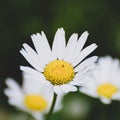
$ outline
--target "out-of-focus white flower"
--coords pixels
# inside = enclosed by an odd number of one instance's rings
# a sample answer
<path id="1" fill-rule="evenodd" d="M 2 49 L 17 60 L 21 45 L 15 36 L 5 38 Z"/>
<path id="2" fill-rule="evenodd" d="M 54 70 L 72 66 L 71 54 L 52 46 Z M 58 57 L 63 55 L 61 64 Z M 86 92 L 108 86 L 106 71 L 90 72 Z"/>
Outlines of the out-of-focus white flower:
<path id="1" fill-rule="evenodd" d="M 100 99 L 103 103 L 107 104 L 111 103 L 111 100 L 120 100 L 120 64 L 118 59 L 114 59 L 109 56 L 105 56 L 107 57 L 101 57 L 98 61 L 98 63 L 96 63 L 96 68 L 92 75 L 86 78 L 87 82 L 86 81 L 85 86 L 81 87 L 80 90 L 82 92 L 88 95 L 96 98 L 100 98 Z"/>
<path id="2" fill-rule="evenodd" d="M 33 69 L 29 67 L 21 66 L 20 68 L 21 70 L 26 72 L 38 80 L 47 84 L 49 84 L 53 85 L 54 90 L 56 94 L 63 92 L 67 93 L 68 92 L 73 91 L 77 91 L 77 90 L 76 86 L 80 86 L 83 82 L 82 78 L 83 79 L 92 68 L 93 70 L 94 65 L 93 65 L 97 58 L 96 56 L 91 57 L 85 60 L 84 60 L 89 54 L 95 50 L 97 46 L 96 44 L 92 44 L 87 47 L 83 49 L 83 47 L 86 41 L 88 36 L 88 31 L 84 32 L 78 39 L 78 34 L 72 34 L 66 46 L 65 36 L 65 32 L 63 28 L 59 28 L 61 29 L 58 29 L 55 35 L 52 47 L 52 51 L 49 45 L 48 41 L 43 31 L 42 30 L 41 34 L 38 33 L 31 36 L 33 44 L 34 44 L 36 51 L 33 50 L 30 46 L 25 43 L 23 45 L 24 48 L 21 49 L 20 52 L 25 58 L 35 69 Z"/>
<path id="3" fill-rule="evenodd" d="M 28 112 L 30 114 L 37 120 L 42 120 L 43 118 L 43 114 L 47 113 L 49 110 L 52 102 L 53 96 L 53 87 L 49 85 L 50 86 L 41 83 L 34 80 L 31 80 L 31 77 L 26 74 L 24 74 L 23 77 L 23 85 L 21 88 L 12 78 L 8 78 L 6 79 L 6 83 L 8 87 L 8 88 L 5 89 L 4 93 L 8 96 L 8 100 L 9 104 L 13 105 L 14 106 L 18 109 L 22 111 Z M 54 111 L 60 110 L 62 106 L 61 101 L 62 99 L 62 95 L 58 95 L 58 96 L 56 104 Z"/>

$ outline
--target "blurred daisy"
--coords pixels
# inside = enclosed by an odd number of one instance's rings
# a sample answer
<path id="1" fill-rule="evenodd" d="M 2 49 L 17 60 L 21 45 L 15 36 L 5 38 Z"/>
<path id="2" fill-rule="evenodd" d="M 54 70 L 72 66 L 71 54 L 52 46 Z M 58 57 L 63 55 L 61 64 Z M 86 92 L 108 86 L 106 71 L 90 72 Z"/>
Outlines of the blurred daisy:
<path id="1" fill-rule="evenodd" d="M 120 71 L 119 60 L 117 59 L 113 59 L 109 56 L 105 56 L 107 57 L 101 57 L 98 62 L 97 64 L 96 62 L 96 68 L 92 75 L 86 78 L 87 81 L 84 86 L 80 88 L 80 91 L 90 96 L 97 98 L 99 98 L 103 103 L 108 104 L 112 101 L 110 100 L 120 100 Z"/>
<path id="2" fill-rule="evenodd" d="M 43 31 L 42 30 L 41 34 L 38 33 L 31 36 L 33 44 L 34 44 L 36 51 L 33 50 L 30 46 L 25 43 L 23 44 L 23 48 L 20 52 L 25 58 L 35 69 L 33 69 L 29 67 L 21 66 L 20 68 L 21 70 L 33 75 L 33 78 L 37 78 L 36 79 L 49 84 L 52 84 L 54 88 L 55 93 L 57 94 L 61 92 L 65 92 L 66 93 L 72 91 L 76 91 L 77 89 L 74 85 L 80 86 L 83 82 L 82 80 L 91 69 L 93 69 L 93 65 L 97 58 L 96 56 L 91 57 L 85 60 L 84 60 L 89 54 L 95 50 L 97 46 L 96 44 L 92 44 L 87 47 L 83 49 L 83 47 L 86 41 L 88 36 L 88 32 L 84 32 L 78 40 L 78 34 L 72 34 L 67 44 L 67 46 L 65 42 L 65 31 L 61 28 L 59 29 L 58 29 L 55 35 L 52 47 L 52 51 L 51 49 L 48 42 L 46 37 Z"/>
<path id="3" fill-rule="evenodd" d="M 24 75 L 23 86 L 21 87 L 15 82 L 16 81 L 10 78 L 6 79 L 6 83 L 8 87 L 8 88 L 5 89 L 4 93 L 8 96 L 8 100 L 9 104 L 10 104 L 16 107 L 20 110 L 28 113 L 33 116 L 36 120 L 43 120 L 43 114 L 46 114 L 49 110 L 52 102 L 53 96 L 53 87 L 39 83 L 35 81 L 29 80 L 30 77 L 26 75 Z M 60 110 L 62 106 L 61 102 L 62 98 L 62 95 L 59 95 L 57 99 L 56 105 L 55 107 L 55 111 L 56 111 Z"/>

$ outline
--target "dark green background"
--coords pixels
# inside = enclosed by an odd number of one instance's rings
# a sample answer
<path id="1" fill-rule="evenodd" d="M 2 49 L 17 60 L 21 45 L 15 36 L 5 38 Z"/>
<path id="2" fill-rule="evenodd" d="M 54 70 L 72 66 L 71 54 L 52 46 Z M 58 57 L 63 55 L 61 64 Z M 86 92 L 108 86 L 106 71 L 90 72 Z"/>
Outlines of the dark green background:
<path id="1" fill-rule="evenodd" d="M 23 43 L 25 42 L 33 46 L 31 40 L 30 35 L 34 33 L 44 31 L 51 45 L 55 33 L 58 28 L 63 27 L 66 32 L 66 39 L 68 40 L 69 36 L 74 32 L 79 33 L 80 37 L 81 33 L 87 30 L 90 34 L 87 41 L 86 46 L 94 42 L 97 43 L 98 47 L 94 53 L 91 54 L 101 56 L 110 55 L 114 57 L 120 58 L 120 4 L 119 0 L 1 0 L 0 3 L 0 87 L 1 91 L 0 92 L 1 96 L 0 97 L 0 101 L 1 109 L 9 111 L 14 111 L 14 109 L 7 104 L 7 99 L 5 95 L 4 97 L 3 91 L 5 87 L 5 78 L 11 77 L 17 80 L 21 84 L 22 81 L 21 72 L 19 69 L 19 65 L 28 65 L 28 64 L 19 52 L 21 48 Z M 120 120 L 120 102 L 114 102 L 109 105 L 104 105 L 99 101 L 80 94 L 80 93 L 73 94 L 82 98 L 84 97 L 89 103 L 91 107 L 89 114 L 83 120 Z M 61 112 L 53 116 L 53 120 L 65 120 L 70 119 L 66 114 L 66 116 Z M 69 94 L 69 97 L 65 97 L 65 104 L 69 98 L 73 95 Z M 72 119 L 79 120 L 80 118 L 70 118 Z M 62 116 L 59 119 L 58 116 Z"/>

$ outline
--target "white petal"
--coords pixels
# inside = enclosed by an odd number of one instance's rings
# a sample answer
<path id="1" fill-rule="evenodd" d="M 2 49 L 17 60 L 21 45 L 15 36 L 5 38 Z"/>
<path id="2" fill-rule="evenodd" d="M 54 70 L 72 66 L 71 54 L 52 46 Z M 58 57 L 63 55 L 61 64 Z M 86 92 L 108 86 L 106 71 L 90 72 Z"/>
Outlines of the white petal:
<path id="1" fill-rule="evenodd" d="M 112 98 L 114 100 L 119 100 L 120 102 L 120 91 L 119 91 L 113 95 Z"/>
<path id="2" fill-rule="evenodd" d="M 87 38 L 89 34 L 86 30 L 80 37 L 78 40 L 78 48 L 81 50 L 82 49 L 84 45 L 87 40 Z"/>
<path id="3" fill-rule="evenodd" d="M 5 89 L 5 94 L 9 96 L 13 96 L 16 97 L 16 98 L 21 100 L 22 96 L 22 92 L 20 86 L 11 78 L 7 78 L 6 81 L 6 85 L 9 87 Z"/>
<path id="4" fill-rule="evenodd" d="M 32 115 L 35 119 L 36 120 L 44 120 L 43 115 L 42 113 L 38 112 L 33 112 L 31 113 Z"/>
<path id="5" fill-rule="evenodd" d="M 56 58 L 53 58 L 53 56 L 50 46 L 46 37 L 45 33 L 43 31 L 41 32 L 42 36 L 41 34 L 42 38 L 42 39 L 45 49 L 44 54 L 46 54 L 46 57 L 49 58 L 50 61 L 49 62 L 53 60 L 54 59 Z"/>
<path id="6" fill-rule="evenodd" d="M 43 71 L 43 66 L 42 68 L 39 64 L 39 60 L 38 62 L 34 61 L 33 57 L 31 57 L 33 56 L 29 54 L 23 49 L 21 50 L 20 51 L 20 52 L 25 58 L 33 67 L 39 71 L 43 72 L 41 71 Z M 43 63 L 43 65 L 44 65 L 44 64 Z"/>
<path id="7" fill-rule="evenodd" d="M 81 70 L 77 73 L 76 72 L 75 78 L 78 77 L 82 77 L 80 76 L 86 75 L 87 77 L 87 73 L 88 75 L 91 71 L 92 73 L 95 68 L 95 64 L 94 63 L 92 64 L 89 66 L 88 66 L 85 68 Z"/>
<path id="8" fill-rule="evenodd" d="M 42 96 L 48 101 L 49 101 L 50 104 L 52 102 L 53 92 L 54 92 L 53 89 L 53 85 L 49 84 L 50 85 L 40 82 L 40 80 L 38 81 L 36 81 L 36 78 L 32 79 L 30 78 L 34 78 L 30 76 L 32 75 L 28 75 L 28 76 L 23 82 L 24 87 L 23 85 L 23 87 L 25 91 L 25 93 L 29 94 L 30 93 L 37 94 Z"/>
<path id="9" fill-rule="evenodd" d="M 72 57 L 69 62 L 72 63 L 73 60 L 78 56 L 86 41 L 88 36 L 88 32 L 87 31 L 83 33 L 80 37 L 77 42 L 74 50 L 72 54 Z"/>
<path id="10" fill-rule="evenodd" d="M 78 36 L 78 34 L 74 34 L 76 33 L 72 34 L 68 41 L 67 46 L 65 52 L 65 56 L 64 60 L 66 61 L 70 61 L 70 60 L 74 54 L 73 53 L 74 50 L 77 42 L 76 43 Z"/>
<path id="11" fill-rule="evenodd" d="M 66 85 L 61 85 L 62 92 L 63 91 L 66 93 L 70 92 L 74 92 L 78 90 L 77 89 L 75 86 L 68 84 L 64 84 Z"/>
<path id="12" fill-rule="evenodd" d="M 57 58 L 61 60 L 62 59 L 64 58 L 65 50 L 65 30 L 64 32 L 63 28 L 59 28 L 61 29 L 58 29 L 55 35 L 52 48 L 52 53 L 55 57 L 57 60 Z"/>
<path id="13" fill-rule="evenodd" d="M 75 66 L 78 64 L 87 56 L 97 48 L 97 45 L 96 44 L 92 44 L 90 45 L 81 51 L 79 55 L 73 60 L 72 65 Z"/>
<path id="14" fill-rule="evenodd" d="M 65 94 L 58 94 L 57 97 L 56 104 L 55 105 L 54 112 L 56 112 L 60 110 L 60 108 L 61 110 L 63 106 L 62 102 L 64 95 Z"/>
<path id="15" fill-rule="evenodd" d="M 83 86 L 85 84 L 86 80 L 84 78 L 86 77 L 84 76 L 80 77 L 81 78 L 77 77 L 79 78 L 74 78 L 73 81 L 72 81 L 68 84 L 78 86 Z"/>
<path id="16" fill-rule="evenodd" d="M 74 68 L 75 72 L 77 72 L 83 69 L 88 66 L 89 66 L 95 62 L 96 62 L 98 57 L 97 56 L 93 56 L 93 57 L 88 58 L 81 63 L 80 62 L 80 66 L 79 64 L 75 69 Z"/>
<path id="17" fill-rule="evenodd" d="M 42 35 L 41 36 L 38 32 L 36 35 L 32 35 L 31 37 L 36 50 L 37 51 L 39 56 L 43 63 L 44 61 L 44 64 L 46 64 L 50 62 L 53 58 L 52 59 L 52 55 L 49 44 L 48 43 L 47 39 L 44 33 L 42 31 Z"/>
<path id="18" fill-rule="evenodd" d="M 6 79 L 6 82 L 7 86 L 9 87 L 4 90 L 5 95 L 9 96 L 8 97 L 8 100 L 9 104 L 13 105 L 17 107 L 20 107 L 21 109 L 22 105 L 23 94 L 20 87 L 13 79 L 9 78 Z"/>
<path id="19" fill-rule="evenodd" d="M 28 75 L 29 77 L 27 77 L 27 78 L 23 80 L 23 89 L 26 94 L 39 94 L 41 89 L 40 90 L 41 82 L 36 81 L 34 78 L 34 80 L 30 79 L 32 78 L 28 79 L 30 77 L 30 75 Z"/>
<path id="20" fill-rule="evenodd" d="M 24 42 L 23 46 L 27 54 L 28 52 L 29 55 L 36 63 L 37 64 L 42 67 L 44 67 L 46 65 L 44 64 L 43 63 L 36 52 L 28 45 L 25 43 Z"/>
<path id="21" fill-rule="evenodd" d="M 108 98 L 101 97 L 100 100 L 105 104 L 110 104 L 111 103 L 111 99 L 106 99 Z"/>
<path id="22" fill-rule="evenodd" d="M 11 89 L 18 89 L 16 90 L 20 91 L 20 87 L 19 86 L 15 81 L 15 80 L 11 78 L 7 78 L 6 81 L 5 81 L 7 86 Z"/>
<path id="23" fill-rule="evenodd" d="M 88 89 L 84 87 L 81 87 L 79 88 L 80 92 L 81 92 L 88 95 L 89 96 L 96 98 L 98 98 L 98 93 L 97 95 L 96 91 Z"/>
<path id="24" fill-rule="evenodd" d="M 57 94 L 63 94 L 63 90 L 62 92 L 60 85 L 55 85 L 54 88 L 54 92 Z"/>
<path id="25" fill-rule="evenodd" d="M 45 78 L 42 73 L 39 72 L 29 67 L 24 66 L 20 66 L 20 70 L 24 71 L 25 73 L 26 71 L 26 75 L 27 73 L 29 77 L 30 75 L 29 79 L 34 80 L 34 79 L 39 82 L 43 82 L 44 83 L 49 84 L 49 83 Z M 30 79 L 30 77 L 31 77 L 31 78 Z"/>

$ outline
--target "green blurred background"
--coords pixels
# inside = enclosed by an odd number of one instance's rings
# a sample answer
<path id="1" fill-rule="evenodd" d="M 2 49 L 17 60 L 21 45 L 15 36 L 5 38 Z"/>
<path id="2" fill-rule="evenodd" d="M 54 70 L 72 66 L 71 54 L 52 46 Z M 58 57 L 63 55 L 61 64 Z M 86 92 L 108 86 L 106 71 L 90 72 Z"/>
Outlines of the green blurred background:
<path id="1" fill-rule="evenodd" d="M 43 31 L 45 32 L 50 43 L 52 43 L 54 35 L 57 29 L 58 28 L 63 27 L 66 32 L 66 39 L 68 40 L 69 36 L 74 32 L 79 34 L 80 37 L 81 33 L 87 30 L 90 34 L 86 46 L 94 42 L 99 46 L 93 54 L 99 56 L 110 55 L 114 57 L 120 58 L 120 0 L 47 0 L 1 0 L 0 3 L 0 90 L 0 120 L 24 120 L 24 114 L 20 113 L 17 111 L 7 103 L 7 97 L 3 93 L 4 88 L 6 87 L 4 82 L 6 77 L 11 77 L 15 79 L 21 84 L 22 82 L 21 72 L 19 69 L 19 65 L 28 65 L 28 64 L 19 52 L 24 42 L 28 43 L 29 45 L 33 46 L 31 40 L 30 35 L 34 33 Z M 71 93 L 66 95 L 63 101 L 64 106 L 63 110 L 58 113 L 54 114 L 51 120 L 120 120 L 120 102 L 115 101 L 108 105 L 103 105 L 100 101 L 81 94 L 81 93 Z"/>

